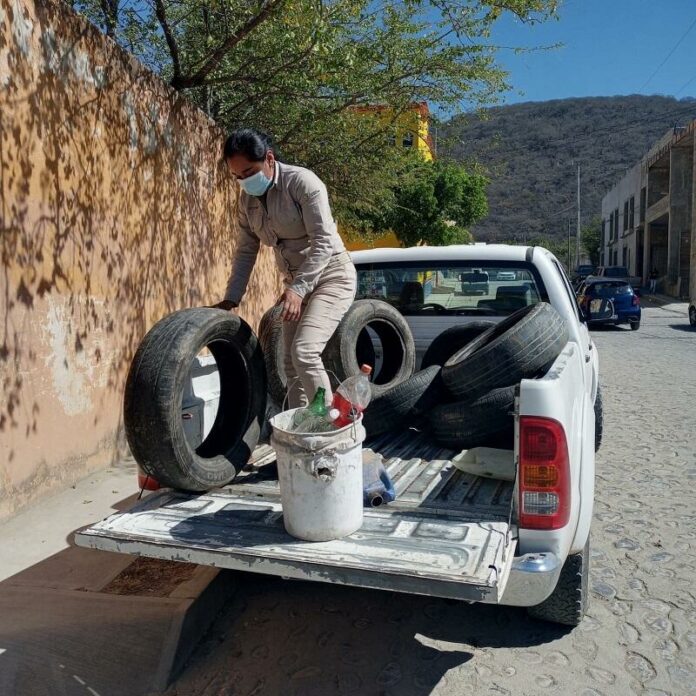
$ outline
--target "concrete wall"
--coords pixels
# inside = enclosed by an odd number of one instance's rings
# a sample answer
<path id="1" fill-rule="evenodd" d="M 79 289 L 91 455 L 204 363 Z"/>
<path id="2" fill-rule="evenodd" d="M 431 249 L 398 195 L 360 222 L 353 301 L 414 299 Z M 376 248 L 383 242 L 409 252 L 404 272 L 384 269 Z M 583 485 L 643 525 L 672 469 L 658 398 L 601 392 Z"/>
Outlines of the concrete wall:
<path id="1" fill-rule="evenodd" d="M 109 464 L 119 456 L 122 391 L 131 357 L 143 335 L 158 319 L 176 309 L 219 301 L 222 296 L 235 240 L 233 212 L 237 191 L 220 162 L 222 135 L 208 119 L 61 3 L 48 0 L 0 0 L 0 385 L 0 519 L 50 491 Z M 280 284 L 270 254 L 262 253 L 241 311 L 253 324 L 276 297 Z"/>

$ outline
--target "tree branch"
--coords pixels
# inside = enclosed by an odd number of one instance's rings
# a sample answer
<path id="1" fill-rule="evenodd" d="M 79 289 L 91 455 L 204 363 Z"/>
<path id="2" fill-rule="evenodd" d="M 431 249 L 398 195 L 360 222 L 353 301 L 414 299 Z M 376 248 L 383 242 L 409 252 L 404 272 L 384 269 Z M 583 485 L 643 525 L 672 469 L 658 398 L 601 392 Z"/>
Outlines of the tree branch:
<path id="1" fill-rule="evenodd" d="M 258 26 L 270 17 L 286 0 L 264 0 L 258 13 L 249 19 L 234 33 L 229 36 L 206 58 L 204 63 L 194 74 L 184 77 L 172 78 L 171 85 L 178 90 L 201 86 L 208 75 L 216 69 L 230 50 L 245 38 Z M 158 4 L 163 0 L 157 0 Z"/>
<path id="2" fill-rule="evenodd" d="M 181 78 L 181 71 L 178 46 L 170 27 L 166 16 L 166 12 L 163 0 L 155 0 L 156 15 L 162 29 L 171 55 L 173 67 L 173 77 L 171 83 L 174 87 L 176 82 Z"/>

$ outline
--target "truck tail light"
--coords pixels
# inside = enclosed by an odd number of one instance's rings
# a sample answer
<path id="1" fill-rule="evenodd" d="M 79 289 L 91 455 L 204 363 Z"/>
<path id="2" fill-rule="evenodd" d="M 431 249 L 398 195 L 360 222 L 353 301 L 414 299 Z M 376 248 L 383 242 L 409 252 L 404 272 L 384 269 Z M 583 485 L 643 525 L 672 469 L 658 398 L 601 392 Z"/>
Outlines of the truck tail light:
<path id="1" fill-rule="evenodd" d="M 632 305 L 634 306 L 638 306 L 640 303 L 640 297 L 637 295 L 635 293 L 632 299 Z"/>
<path id="2" fill-rule="evenodd" d="M 520 527 L 530 529 L 560 529 L 568 523 L 570 512 L 570 472 L 567 442 L 564 430 L 561 424 L 552 419 L 527 416 L 521 416 L 520 421 L 520 438 L 519 521 Z"/>

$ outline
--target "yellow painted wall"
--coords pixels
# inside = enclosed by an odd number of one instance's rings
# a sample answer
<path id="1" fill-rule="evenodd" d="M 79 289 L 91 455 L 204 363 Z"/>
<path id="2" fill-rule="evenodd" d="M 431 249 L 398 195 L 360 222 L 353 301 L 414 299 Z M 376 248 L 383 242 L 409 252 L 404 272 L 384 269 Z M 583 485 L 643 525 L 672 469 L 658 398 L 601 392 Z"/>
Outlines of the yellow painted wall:
<path id="1" fill-rule="evenodd" d="M 68 485 L 93 470 L 113 463 L 119 456 L 123 386 L 130 360 L 143 335 L 157 320 L 174 310 L 221 300 L 235 244 L 234 208 L 238 190 L 220 162 L 223 135 L 208 118 L 61 3 L 54 0 L 0 0 L 0 427 L 0 519 L 57 487 Z M 240 313 L 254 324 L 276 297 L 280 284 L 269 250 L 264 250 L 257 266 Z"/>

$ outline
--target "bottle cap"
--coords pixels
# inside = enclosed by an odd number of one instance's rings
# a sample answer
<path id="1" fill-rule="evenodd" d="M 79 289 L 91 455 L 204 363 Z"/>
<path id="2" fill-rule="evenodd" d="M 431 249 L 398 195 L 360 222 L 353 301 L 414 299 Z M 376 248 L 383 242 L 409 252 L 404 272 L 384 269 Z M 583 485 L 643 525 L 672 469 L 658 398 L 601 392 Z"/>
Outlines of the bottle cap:
<path id="1" fill-rule="evenodd" d="M 331 422 L 332 422 L 338 419 L 340 415 L 340 410 L 336 408 L 332 408 L 328 411 L 327 415 L 327 419 Z"/>
<path id="2" fill-rule="evenodd" d="M 364 364 L 360 367 L 361 372 L 366 373 L 364 374 L 370 375 L 372 372 L 372 368 L 370 365 Z"/>

